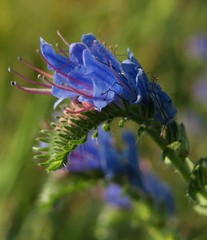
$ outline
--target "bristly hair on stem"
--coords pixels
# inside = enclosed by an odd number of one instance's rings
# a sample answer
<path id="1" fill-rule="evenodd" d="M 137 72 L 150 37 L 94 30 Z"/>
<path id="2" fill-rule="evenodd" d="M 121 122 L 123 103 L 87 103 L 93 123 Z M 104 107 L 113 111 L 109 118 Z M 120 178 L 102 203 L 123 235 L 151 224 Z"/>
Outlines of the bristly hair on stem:
<path id="1" fill-rule="evenodd" d="M 90 108 L 87 104 L 84 104 L 79 102 L 73 101 L 68 105 L 63 107 L 63 111 L 61 115 L 57 117 L 57 121 L 52 123 L 50 130 L 42 130 L 40 134 L 41 136 L 36 139 L 41 143 L 43 142 L 49 145 L 46 147 L 36 147 L 34 148 L 37 153 L 35 157 L 37 159 L 39 159 L 39 165 L 43 166 L 49 171 L 55 170 L 65 166 L 63 165 L 67 159 L 68 154 L 78 146 L 86 141 L 88 132 L 92 129 L 96 130 L 99 125 L 103 123 L 110 123 L 113 119 L 117 117 L 121 117 L 124 121 L 132 119 L 137 120 L 135 121 L 142 124 L 145 120 L 145 115 L 148 114 L 143 111 L 143 105 L 130 105 L 137 108 L 135 112 L 126 101 L 125 108 L 120 109 L 118 105 L 111 104 L 106 107 L 100 112 Z"/>

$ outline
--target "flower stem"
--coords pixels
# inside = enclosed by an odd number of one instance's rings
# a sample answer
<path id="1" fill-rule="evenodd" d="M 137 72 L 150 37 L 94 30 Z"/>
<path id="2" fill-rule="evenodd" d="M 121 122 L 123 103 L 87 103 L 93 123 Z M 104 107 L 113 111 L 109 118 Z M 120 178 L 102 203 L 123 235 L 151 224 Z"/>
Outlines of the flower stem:
<path id="1" fill-rule="evenodd" d="M 157 144 L 163 151 L 164 154 L 165 152 L 165 158 L 166 156 L 180 173 L 186 181 L 189 181 L 192 169 L 193 169 L 194 165 L 194 163 L 185 156 L 179 156 L 179 154 L 177 154 L 176 150 L 174 150 L 170 148 L 168 148 L 168 144 L 166 140 L 163 138 L 161 134 L 156 131 L 157 130 L 152 128 L 152 127 L 148 128 L 147 126 L 146 131 L 153 139 Z M 189 163 L 190 160 L 190 165 Z"/>

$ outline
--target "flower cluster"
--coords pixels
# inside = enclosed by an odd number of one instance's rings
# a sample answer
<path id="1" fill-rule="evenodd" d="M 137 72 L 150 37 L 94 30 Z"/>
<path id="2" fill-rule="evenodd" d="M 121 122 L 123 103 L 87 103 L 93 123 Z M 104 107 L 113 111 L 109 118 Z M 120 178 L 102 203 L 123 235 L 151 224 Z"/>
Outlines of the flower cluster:
<path id="1" fill-rule="evenodd" d="M 169 213 L 174 212 L 174 201 L 168 186 L 163 183 L 145 167 L 140 166 L 144 164 L 140 161 L 136 143 L 136 136 L 130 132 L 124 132 L 123 137 L 126 146 L 121 152 L 117 147 L 111 133 L 103 131 L 99 126 L 99 133 L 97 138 L 91 138 L 92 132 L 89 133 L 87 142 L 77 147 L 68 157 L 67 169 L 71 174 L 80 173 L 86 173 L 96 171 L 101 172 L 106 180 L 110 182 L 110 183 L 106 189 L 105 194 L 107 202 L 118 207 L 128 208 L 132 204 L 129 197 L 123 193 L 123 190 L 119 184 L 123 180 L 127 182 L 137 193 L 153 199 L 154 203 L 158 206 L 164 205 Z M 118 181 L 119 183 L 114 183 Z"/>
<path id="2" fill-rule="evenodd" d="M 132 185 L 142 189 L 143 185 L 138 164 L 138 156 L 136 146 L 136 141 L 135 136 L 128 132 L 123 133 L 123 137 L 128 147 L 121 153 L 117 148 L 114 139 L 110 133 L 103 130 L 99 127 L 98 131 L 99 133 L 99 137 L 94 139 L 91 135 L 93 133 L 89 131 L 88 137 L 86 143 L 80 145 L 73 151 L 69 154 L 67 167 L 69 172 L 84 172 L 94 170 L 98 170 L 104 172 L 105 178 L 109 180 L 114 179 L 117 177 L 127 178 Z"/>
<path id="3" fill-rule="evenodd" d="M 51 94 L 58 98 L 55 106 L 65 99 L 72 99 L 82 103 L 88 103 L 86 110 L 91 108 L 100 111 L 109 104 L 112 103 L 123 107 L 123 101 L 132 104 L 141 104 L 147 108 L 151 108 L 154 113 L 154 118 L 162 124 L 166 125 L 175 119 L 176 110 L 170 98 L 161 88 L 157 83 L 149 81 L 143 69 L 130 50 L 128 50 L 128 58 L 120 63 L 114 54 L 107 49 L 93 34 L 83 35 L 80 43 L 67 44 L 69 48 L 69 54 L 61 49 L 60 53 L 55 52 L 52 46 L 41 38 L 41 54 L 48 65 L 48 69 L 53 71 L 52 75 L 37 68 L 31 67 L 42 75 L 44 89 L 33 90 L 21 87 L 13 82 L 13 84 L 24 90 L 31 92 L 45 94 Z M 26 65 L 31 66 L 25 60 Z"/>

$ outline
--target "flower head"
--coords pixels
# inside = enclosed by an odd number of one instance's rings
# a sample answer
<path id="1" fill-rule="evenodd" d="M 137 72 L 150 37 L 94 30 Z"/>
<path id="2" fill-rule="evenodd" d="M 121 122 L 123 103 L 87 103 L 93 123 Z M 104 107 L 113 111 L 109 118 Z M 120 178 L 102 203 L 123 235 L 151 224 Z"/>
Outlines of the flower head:
<path id="1" fill-rule="evenodd" d="M 130 183 L 134 186 L 142 188 L 141 172 L 139 168 L 139 163 L 138 152 L 136 148 L 136 139 L 134 135 L 129 132 L 125 132 L 123 135 L 126 147 L 123 151 L 120 151 L 115 144 L 114 139 L 110 133 L 105 131 L 99 126 L 98 131 L 99 133 L 97 139 L 92 138 L 92 130 L 88 135 L 87 141 L 81 145 L 80 145 L 73 151 L 69 154 L 68 159 L 67 167 L 69 172 L 85 172 L 93 170 L 98 170 L 103 172 L 106 179 L 110 180 L 117 177 L 123 177 L 127 178 Z"/>
<path id="2" fill-rule="evenodd" d="M 83 103 L 87 103 L 89 107 L 100 111 L 110 103 L 114 103 L 123 107 L 123 101 L 132 104 L 142 104 L 147 109 L 152 107 L 155 114 L 154 117 L 162 124 L 167 124 L 173 120 L 176 114 L 176 110 L 170 98 L 166 93 L 162 91 L 161 87 L 156 83 L 149 81 L 143 69 L 130 50 L 128 50 L 128 58 L 121 63 L 117 60 L 116 56 L 103 45 L 94 35 L 90 33 L 82 36 L 81 42 L 74 43 L 70 45 L 66 43 L 69 48 L 69 54 L 65 51 L 61 50 L 58 54 L 52 46 L 41 38 L 40 45 L 41 54 L 48 66 L 53 73 L 47 73 L 37 68 L 32 66 L 24 60 L 22 61 L 30 67 L 39 72 L 44 83 L 35 83 L 45 88 L 43 89 L 33 89 L 25 88 L 13 82 L 13 84 L 25 91 L 43 94 L 51 94 L 58 98 L 55 106 L 65 99 L 71 99 Z M 34 80 L 29 80 L 13 70 L 19 76 L 26 80 L 34 83 Z"/>
<path id="3" fill-rule="evenodd" d="M 169 213 L 174 212 L 174 202 L 170 190 L 167 185 L 163 184 L 156 176 L 140 167 L 140 161 L 136 143 L 136 136 L 130 132 L 124 132 L 123 137 L 126 146 L 122 152 L 117 147 L 111 134 L 104 131 L 99 127 L 99 134 L 97 139 L 91 139 L 91 132 L 89 133 L 87 142 L 77 147 L 68 157 L 67 169 L 72 174 L 84 172 L 98 171 L 103 173 L 105 179 L 109 181 L 125 179 L 133 189 L 143 193 L 153 199 L 155 203 L 159 206 L 164 203 Z M 106 199 L 110 204 L 125 208 L 130 208 L 132 205 L 130 197 L 123 193 L 121 185 L 113 183 L 110 183 L 107 188 L 105 194 Z"/>
<path id="4" fill-rule="evenodd" d="M 105 132 L 100 126 L 98 132 L 98 138 L 92 138 L 92 131 L 89 132 L 86 142 L 79 146 L 73 151 L 69 154 L 68 159 L 67 167 L 69 172 L 85 172 L 95 170 L 102 171 L 107 179 L 113 179 L 114 177 L 122 175 L 122 176 L 126 175 L 126 171 L 124 162 L 115 144 L 112 136 L 109 132 Z"/>

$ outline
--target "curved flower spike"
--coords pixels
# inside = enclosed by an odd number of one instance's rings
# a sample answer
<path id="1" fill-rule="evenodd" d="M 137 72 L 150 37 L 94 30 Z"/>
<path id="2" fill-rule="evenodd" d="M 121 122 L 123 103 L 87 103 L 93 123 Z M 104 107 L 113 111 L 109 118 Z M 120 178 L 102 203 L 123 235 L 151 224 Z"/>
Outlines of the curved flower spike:
<path id="1" fill-rule="evenodd" d="M 40 86 L 43 85 L 48 89 L 36 89 L 22 87 L 18 84 L 12 84 L 25 91 L 42 94 L 45 92 L 53 95 L 58 98 L 55 107 L 64 99 L 69 99 L 90 105 L 91 109 L 100 111 L 111 103 L 116 104 L 120 109 L 125 109 L 127 104 L 139 104 L 144 107 L 146 113 L 150 113 L 150 117 L 154 118 L 162 124 L 166 125 L 174 120 L 176 114 L 176 110 L 170 98 L 166 93 L 162 91 L 161 87 L 156 83 L 149 81 L 143 69 L 130 50 L 128 48 L 128 58 L 121 63 L 118 60 L 115 55 L 106 48 L 93 34 L 89 33 L 82 36 L 82 41 L 69 45 L 69 53 L 60 49 L 59 53 L 55 52 L 52 46 L 40 37 L 40 45 L 41 55 L 47 64 L 48 68 L 53 74 L 47 73 L 33 66 L 24 60 L 25 64 L 42 75 L 42 78 L 45 84 L 35 83 Z M 18 76 L 29 82 L 33 81 L 12 70 Z"/>
<path id="2" fill-rule="evenodd" d="M 54 82 L 55 86 L 52 87 L 52 94 L 60 99 L 70 98 L 72 99 L 76 98 L 81 102 L 88 102 L 95 109 L 100 110 L 110 103 L 112 102 L 120 104 L 120 98 L 132 104 L 142 103 L 148 108 L 153 101 L 155 112 L 155 118 L 163 124 L 167 124 L 173 120 L 176 114 L 176 110 L 169 96 L 163 91 L 159 85 L 153 82 L 149 82 L 145 73 L 141 66 L 135 58 L 132 52 L 128 48 L 128 59 L 120 63 L 116 58 L 104 45 L 99 42 L 93 34 L 87 34 L 82 36 L 82 43 L 71 43 L 69 51 L 70 53 L 69 58 L 56 53 L 50 44 L 41 39 L 41 51 L 43 56 L 48 64 L 48 68 L 54 71 Z M 67 89 L 60 88 L 64 85 Z"/>
<path id="3" fill-rule="evenodd" d="M 66 165 L 67 169 L 71 174 L 82 173 L 101 172 L 105 179 L 110 182 L 106 190 L 106 199 L 108 203 L 123 208 L 128 208 L 132 207 L 131 197 L 123 193 L 121 185 L 113 183 L 113 180 L 120 182 L 127 182 L 137 193 L 141 192 L 147 197 L 153 199 L 155 205 L 160 207 L 164 205 L 169 214 L 175 211 L 174 202 L 171 192 L 168 186 L 163 183 L 154 175 L 149 170 L 147 171 L 140 167 L 141 164 L 137 147 L 137 137 L 131 132 L 127 131 L 122 135 L 125 143 L 125 147 L 121 152 L 117 147 L 112 134 L 104 131 L 100 126 L 98 129 L 98 136 L 96 139 L 92 139 L 92 131 L 88 135 L 87 141 L 83 144 L 77 147 L 68 157 L 68 161 Z"/>

